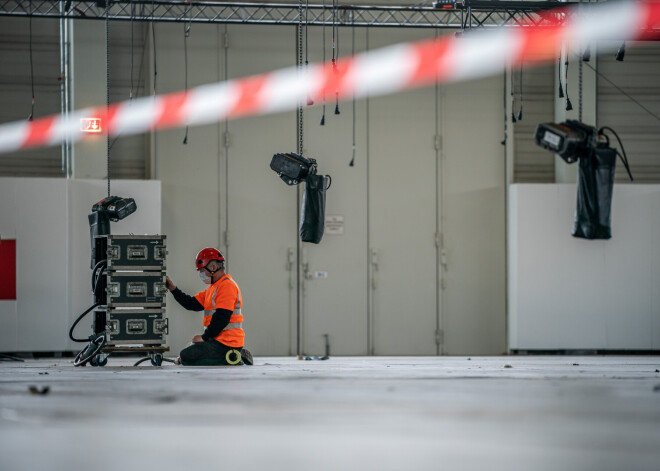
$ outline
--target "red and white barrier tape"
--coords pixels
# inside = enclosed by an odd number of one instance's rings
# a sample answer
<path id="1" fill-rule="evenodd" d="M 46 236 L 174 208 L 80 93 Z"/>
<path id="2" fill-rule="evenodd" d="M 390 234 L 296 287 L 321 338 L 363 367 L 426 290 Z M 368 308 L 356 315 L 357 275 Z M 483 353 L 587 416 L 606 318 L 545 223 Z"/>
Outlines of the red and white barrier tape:
<path id="1" fill-rule="evenodd" d="M 0 153 L 35 147 L 59 144 L 65 140 L 76 141 L 89 136 L 81 130 L 81 119 L 88 117 L 100 117 L 109 135 L 127 135 L 171 127 L 203 124 L 246 116 L 271 113 L 294 109 L 309 98 L 316 102 L 339 91 L 339 99 L 381 95 L 435 82 L 453 82 L 487 76 L 503 71 L 507 65 L 554 60 L 563 41 L 584 45 L 601 40 L 632 40 L 657 39 L 660 31 L 660 2 L 648 2 L 619 2 L 585 6 L 577 15 L 570 15 L 571 20 L 564 22 L 565 10 L 548 11 L 548 16 L 557 18 L 556 25 L 537 27 L 531 25 L 471 32 L 459 38 L 450 35 L 431 40 L 392 46 L 339 60 L 336 69 L 329 63 L 310 65 L 304 73 L 294 67 L 245 78 L 196 87 L 188 91 L 141 98 L 111 105 L 79 110 L 65 115 L 54 115 L 43 118 L 0 125 Z"/>

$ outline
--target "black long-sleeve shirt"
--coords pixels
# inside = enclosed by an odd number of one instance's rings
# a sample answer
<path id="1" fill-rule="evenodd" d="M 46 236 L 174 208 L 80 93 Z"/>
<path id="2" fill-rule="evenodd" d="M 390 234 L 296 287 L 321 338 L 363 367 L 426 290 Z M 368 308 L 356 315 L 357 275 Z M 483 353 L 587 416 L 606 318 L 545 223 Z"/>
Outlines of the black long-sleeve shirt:
<path id="1" fill-rule="evenodd" d="M 211 321 L 202 335 L 202 340 L 207 341 L 218 336 L 223 329 L 229 324 L 232 311 L 225 309 L 216 309 L 212 315 Z M 183 307 L 188 310 L 195 311 L 200 311 L 204 310 L 203 305 L 193 296 L 183 293 L 178 287 L 171 292 L 177 302 Z"/>

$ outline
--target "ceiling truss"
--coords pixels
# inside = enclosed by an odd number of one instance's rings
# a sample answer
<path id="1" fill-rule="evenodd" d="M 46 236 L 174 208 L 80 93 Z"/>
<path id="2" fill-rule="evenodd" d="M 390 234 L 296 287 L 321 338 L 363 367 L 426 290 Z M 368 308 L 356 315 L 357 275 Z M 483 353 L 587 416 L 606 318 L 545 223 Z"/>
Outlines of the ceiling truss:
<path id="1" fill-rule="evenodd" d="M 536 1 L 476 1 L 464 0 L 448 4 L 444 8 L 429 6 L 372 6 L 338 5 L 333 12 L 331 0 L 326 0 L 326 6 L 315 4 L 303 9 L 303 23 L 314 26 L 324 25 L 386 27 L 443 28 L 471 29 L 476 28 L 530 25 L 541 26 L 550 21 L 563 20 L 555 15 L 549 16 L 547 9 L 572 5 L 578 2 Z M 200 2 L 171 1 L 110 1 L 107 10 L 109 20 L 208 23 L 298 25 L 300 18 L 299 4 Z M 69 18 L 78 19 L 106 19 L 106 1 L 90 1 L 0 0 L 0 16 Z"/>

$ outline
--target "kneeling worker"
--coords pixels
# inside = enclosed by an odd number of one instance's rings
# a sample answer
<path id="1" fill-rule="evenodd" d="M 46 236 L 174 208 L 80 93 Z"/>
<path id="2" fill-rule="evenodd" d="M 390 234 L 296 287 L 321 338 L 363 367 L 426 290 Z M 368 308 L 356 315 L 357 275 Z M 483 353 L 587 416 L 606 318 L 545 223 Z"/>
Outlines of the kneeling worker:
<path id="1" fill-rule="evenodd" d="M 166 285 L 180 305 L 190 311 L 204 311 L 203 323 L 204 333 L 193 337 L 192 344 L 180 352 L 180 360 L 183 365 L 228 365 L 245 364 L 252 365 L 252 354 L 244 346 L 244 336 L 241 291 L 236 282 L 225 272 L 223 255 L 215 248 L 204 248 L 197 256 L 195 262 L 200 278 L 208 287 L 194 296 L 190 296 L 179 290 L 169 277 L 166 277 Z"/>

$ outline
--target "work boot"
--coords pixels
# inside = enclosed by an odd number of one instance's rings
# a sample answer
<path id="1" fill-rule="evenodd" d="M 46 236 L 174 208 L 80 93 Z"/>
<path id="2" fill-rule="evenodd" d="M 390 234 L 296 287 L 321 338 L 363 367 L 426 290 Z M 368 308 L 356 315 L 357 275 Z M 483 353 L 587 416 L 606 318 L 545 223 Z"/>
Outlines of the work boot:
<path id="1" fill-rule="evenodd" d="M 250 351 L 244 348 L 241 351 L 242 362 L 243 361 L 245 365 L 253 365 L 253 359 L 252 355 Z"/>

